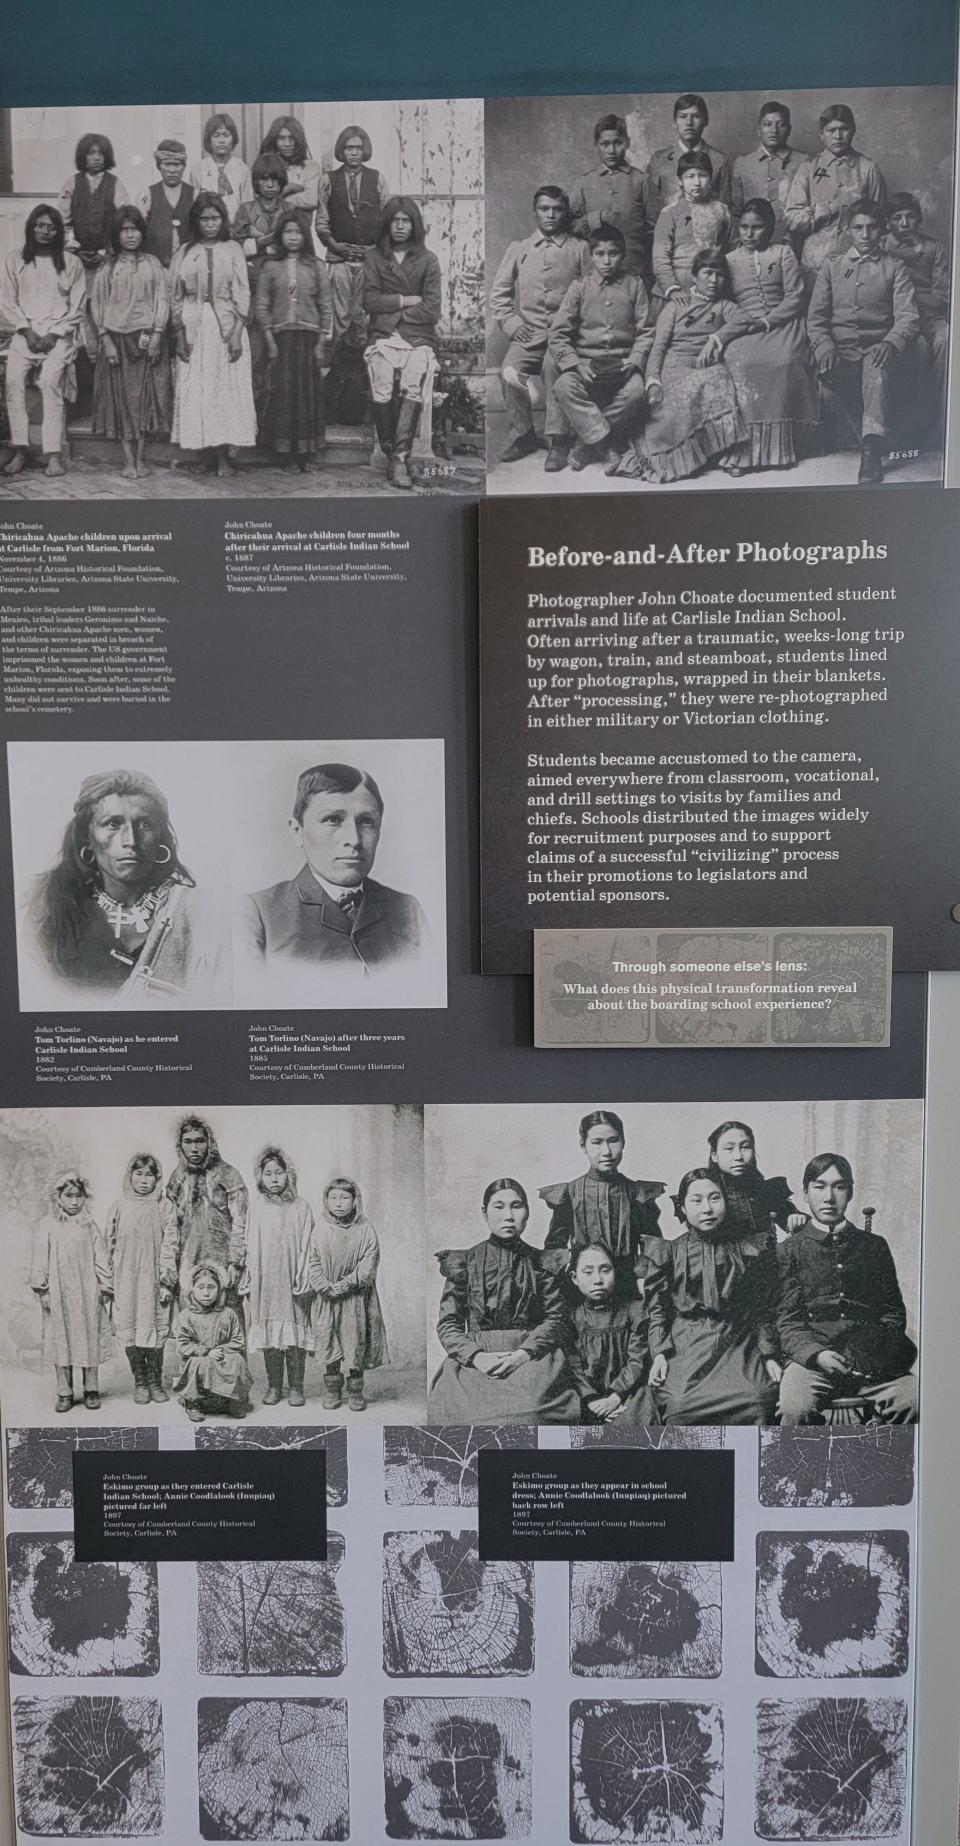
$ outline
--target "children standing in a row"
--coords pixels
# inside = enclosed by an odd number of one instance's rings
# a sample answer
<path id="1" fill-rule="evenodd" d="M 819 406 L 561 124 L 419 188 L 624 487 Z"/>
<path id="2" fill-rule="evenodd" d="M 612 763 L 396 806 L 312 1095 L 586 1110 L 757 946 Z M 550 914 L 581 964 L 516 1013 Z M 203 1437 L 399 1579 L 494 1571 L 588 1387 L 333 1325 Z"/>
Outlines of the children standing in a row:
<path id="1" fill-rule="evenodd" d="M 134 1155 L 102 1235 L 89 1210 L 90 1186 L 72 1170 L 56 1180 L 50 1206 L 35 1235 L 31 1283 L 43 1311 L 43 1350 L 57 1368 L 57 1411 L 73 1406 L 72 1366 L 82 1367 L 82 1400 L 89 1409 L 100 1408 L 98 1367 L 109 1351 L 109 1322 L 129 1361 L 137 1405 L 167 1402 L 162 1376 L 165 1342 L 173 1331 L 181 1366 L 173 1386 L 192 1421 L 211 1413 L 242 1415 L 249 1409 L 252 1379 L 246 1360 L 247 1347 L 264 1355 L 267 1407 L 280 1402 L 286 1373 L 290 1407 L 303 1407 L 306 1354 L 316 1352 L 324 1373 L 323 1406 L 339 1408 L 345 1383 L 348 1408 L 365 1409 L 364 1373 L 389 1361 L 376 1282 L 380 1244 L 364 1212 L 357 1182 L 339 1175 L 326 1186 L 320 1223 L 297 1190 L 296 1168 L 281 1148 L 269 1145 L 256 1161 L 256 1190 L 249 1201 L 238 1172 L 222 1160 L 206 1122 L 188 1117 L 177 1136 L 180 1160 L 164 1194 L 159 1163 L 149 1152 Z"/>

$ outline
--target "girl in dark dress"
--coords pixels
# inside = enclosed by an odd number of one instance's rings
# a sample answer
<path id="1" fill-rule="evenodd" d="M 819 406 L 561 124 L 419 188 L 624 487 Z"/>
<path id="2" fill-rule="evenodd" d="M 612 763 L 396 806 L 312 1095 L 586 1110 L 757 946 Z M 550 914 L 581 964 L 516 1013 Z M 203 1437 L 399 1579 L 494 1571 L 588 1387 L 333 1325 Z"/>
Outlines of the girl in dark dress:
<path id="1" fill-rule="evenodd" d="M 638 1298 L 618 1301 L 615 1296 L 616 1276 L 610 1252 L 601 1246 L 589 1246 L 578 1251 L 571 1266 L 571 1276 L 580 1300 L 572 1313 L 576 1346 L 571 1362 L 571 1375 L 581 1401 L 583 1421 L 590 1423 L 652 1423 L 658 1420 L 650 1395 L 644 1386 L 650 1363 L 646 1309 Z"/>
<path id="2" fill-rule="evenodd" d="M 524 1188 L 512 1178 L 493 1179 L 484 1192 L 482 1210 L 488 1237 L 471 1247 L 437 1252 L 444 1281 L 437 1331 L 447 1356 L 431 1386 L 428 1398 L 428 1422 L 445 1425 L 470 1425 L 486 1422 L 579 1423 L 580 1401 L 570 1382 L 566 1353 L 571 1340 L 570 1324 L 558 1282 L 545 1255 L 522 1241 L 530 1209 Z"/>
<path id="3" fill-rule="evenodd" d="M 657 1198 L 666 1190 L 663 1182 L 630 1179 L 620 1171 L 625 1145 L 624 1125 L 619 1115 L 610 1110 L 593 1110 L 580 1121 L 579 1143 L 589 1161 L 587 1171 L 571 1182 L 562 1182 L 542 1188 L 539 1195 L 552 1210 L 545 1249 L 567 1249 L 573 1256 L 588 1245 L 602 1245 L 611 1253 L 616 1273 L 618 1295 L 635 1295 L 634 1269 L 642 1238 L 661 1236 Z"/>
<path id="4" fill-rule="evenodd" d="M 726 1220 L 728 1233 L 734 1229 L 739 1236 L 770 1228 L 771 1222 L 785 1233 L 798 1228 L 803 1221 L 803 1214 L 798 1212 L 785 1177 L 766 1178 L 757 1166 L 754 1131 L 743 1121 L 731 1120 L 720 1124 L 708 1137 L 710 1172 L 720 1178 L 726 1200 Z"/>
<path id="5" fill-rule="evenodd" d="M 316 259 L 309 230 L 305 230 L 297 210 L 284 210 L 276 226 L 277 256 L 266 258 L 259 275 L 254 312 L 267 357 L 266 390 L 261 426 L 261 445 L 274 451 L 287 471 L 311 472 L 324 437 L 323 370 L 328 358 L 333 329 L 332 297 L 325 266 Z"/>
<path id="6" fill-rule="evenodd" d="M 728 1226 L 725 1189 L 719 1172 L 701 1167 L 685 1174 L 677 1194 L 676 1212 L 686 1229 L 676 1239 L 647 1242 L 638 1265 L 649 1315 L 650 1349 L 654 1357 L 649 1379 L 666 1423 L 752 1425 L 772 1422 L 782 1370 L 772 1324 L 777 1291 L 776 1238 L 771 1228 L 747 1234 Z"/>

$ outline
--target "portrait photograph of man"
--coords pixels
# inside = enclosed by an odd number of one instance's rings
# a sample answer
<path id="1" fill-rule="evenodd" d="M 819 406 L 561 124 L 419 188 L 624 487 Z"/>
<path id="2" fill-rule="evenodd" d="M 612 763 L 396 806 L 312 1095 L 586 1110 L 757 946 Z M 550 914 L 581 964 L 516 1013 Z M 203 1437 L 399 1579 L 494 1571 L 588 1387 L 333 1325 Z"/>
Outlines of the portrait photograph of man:
<path id="1" fill-rule="evenodd" d="M 236 903 L 233 941 L 243 999 L 295 1006 L 392 1007 L 445 1005 L 443 782 L 442 743 L 422 741 L 258 745 L 245 747 L 244 837 L 231 848 Z M 264 878 L 272 869 L 285 875 Z"/>

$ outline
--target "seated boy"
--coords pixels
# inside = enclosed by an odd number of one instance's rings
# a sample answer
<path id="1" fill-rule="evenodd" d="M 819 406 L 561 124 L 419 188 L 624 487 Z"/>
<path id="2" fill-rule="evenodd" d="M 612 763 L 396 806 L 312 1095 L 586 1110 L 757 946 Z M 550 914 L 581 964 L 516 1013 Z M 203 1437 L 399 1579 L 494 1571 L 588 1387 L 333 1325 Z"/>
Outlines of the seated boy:
<path id="1" fill-rule="evenodd" d="M 891 1251 L 883 1238 L 850 1222 L 846 1215 L 854 1189 L 852 1169 L 842 1154 L 822 1153 L 808 1163 L 803 1176 L 803 1189 L 810 1218 L 777 1249 L 780 1289 L 775 1319 L 785 1367 L 780 1389 L 779 1420 L 784 1426 L 820 1422 L 835 1397 L 858 1399 L 867 1415 L 889 1423 L 916 1421 L 916 1382 L 910 1371 L 918 1352 L 906 1333 L 906 1312 Z"/>
<path id="2" fill-rule="evenodd" d="M 597 121 L 593 133 L 598 162 L 585 169 L 570 195 L 571 226 L 575 234 L 586 240 L 600 228 L 617 227 L 625 238 L 625 267 L 633 273 L 644 274 L 649 255 L 650 233 L 644 202 L 644 177 L 642 171 L 628 161 L 629 138 L 624 118 L 608 113 Z"/>
<path id="3" fill-rule="evenodd" d="M 926 348 L 933 379 L 935 415 L 942 422 L 946 398 L 947 370 L 950 344 L 949 323 L 951 276 L 948 258 L 944 245 L 922 232 L 923 214 L 918 200 L 908 192 L 893 194 L 887 206 L 888 235 L 884 244 L 885 251 L 905 264 L 914 286 L 919 312 L 921 338 Z"/>
<path id="4" fill-rule="evenodd" d="M 549 338 L 549 353 L 558 370 L 553 394 L 577 439 L 569 458 L 572 469 L 581 470 L 592 459 L 601 460 L 606 474 L 616 473 L 625 443 L 644 403 L 643 375 L 654 337 L 648 293 L 640 278 L 625 271 L 625 238 L 618 228 L 603 226 L 590 239 L 591 267 L 587 274 L 572 282 L 554 319 Z M 551 472 L 564 465 L 564 452 L 552 451 L 545 465 Z"/>
<path id="5" fill-rule="evenodd" d="M 510 244 L 499 266 L 491 290 L 491 312 L 496 323 L 508 337 L 510 343 L 500 365 L 500 378 L 511 438 L 499 461 L 511 464 L 541 447 L 534 430 L 529 381 L 543 375 L 546 400 L 545 435 L 549 450 L 566 434 L 566 422 L 556 413 L 552 388 L 554 372 L 547 350 L 549 327 L 570 283 L 590 269 L 589 246 L 570 232 L 570 208 L 567 194 L 557 185 L 542 185 L 534 195 L 533 208 L 537 228 L 531 236 Z"/>
<path id="6" fill-rule="evenodd" d="M 890 439 L 892 386 L 908 350 L 916 345 L 921 325 L 913 282 L 904 261 L 883 251 L 885 224 L 882 209 L 868 198 L 853 205 L 848 222 L 850 248 L 824 262 L 818 272 L 808 312 L 808 332 L 820 380 L 840 398 L 861 443 L 860 483 L 876 483 L 883 479 L 882 457 Z"/>

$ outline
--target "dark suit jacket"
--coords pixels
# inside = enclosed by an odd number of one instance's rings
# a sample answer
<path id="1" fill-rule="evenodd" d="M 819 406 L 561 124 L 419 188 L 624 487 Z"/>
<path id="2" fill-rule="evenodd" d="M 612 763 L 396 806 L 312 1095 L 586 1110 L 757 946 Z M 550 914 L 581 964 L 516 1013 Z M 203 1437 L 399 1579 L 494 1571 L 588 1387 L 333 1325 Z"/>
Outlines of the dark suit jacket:
<path id="1" fill-rule="evenodd" d="M 868 1378 L 886 1380 L 908 1372 L 918 1352 L 906 1333 L 906 1312 L 890 1248 L 883 1237 L 846 1222 L 834 1232 L 828 1232 L 811 1220 L 777 1247 L 780 1289 L 776 1318 L 781 1347 L 786 1359 L 810 1367 L 821 1350 L 836 1350 Z"/>
<path id="2" fill-rule="evenodd" d="M 298 876 L 243 898 L 240 927 L 249 952 L 266 964 L 276 961 L 347 962 L 367 969 L 417 957 L 424 947 L 429 928 L 418 900 L 368 878 L 353 925 L 305 865 Z"/>

